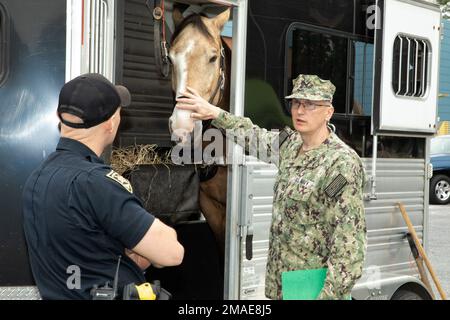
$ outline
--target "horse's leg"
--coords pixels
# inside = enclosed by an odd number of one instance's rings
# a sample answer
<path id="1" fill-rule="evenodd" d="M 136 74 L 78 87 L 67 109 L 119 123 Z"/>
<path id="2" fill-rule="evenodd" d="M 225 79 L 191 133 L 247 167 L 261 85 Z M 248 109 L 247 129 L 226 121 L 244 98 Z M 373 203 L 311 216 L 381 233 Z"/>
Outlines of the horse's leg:
<path id="1" fill-rule="evenodd" d="M 224 230 L 224 222 L 223 212 L 225 212 L 225 207 L 214 199 L 209 196 L 205 191 L 201 190 L 200 193 L 200 204 L 201 210 L 213 232 L 219 248 L 222 254 L 224 251 L 224 244 L 225 246 L 224 237 L 225 237 Z"/>
<path id="2" fill-rule="evenodd" d="M 200 183 L 200 208 L 215 236 L 222 254 L 224 253 L 225 245 L 225 235 L 226 213 L 227 174 L 227 167 L 219 167 L 215 176 L 207 181 Z"/>

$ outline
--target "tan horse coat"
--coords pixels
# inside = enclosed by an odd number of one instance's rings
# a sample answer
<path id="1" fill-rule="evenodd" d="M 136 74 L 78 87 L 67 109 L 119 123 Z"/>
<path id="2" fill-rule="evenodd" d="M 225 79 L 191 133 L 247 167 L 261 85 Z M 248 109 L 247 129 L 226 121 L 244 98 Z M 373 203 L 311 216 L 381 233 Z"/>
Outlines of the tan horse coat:
<path id="1" fill-rule="evenodd" d="M 205 99 L 225 110 L 229 110 L 229 85 L 231 56 L 230 50 L 221 39 L 221 32 L 230 15 L 230 10 L 226 11 L 213 18 L 201 17 L 196 17 L 197 21 L 184 25 L 180 12 L 174 11 L 173 15 L 176 26 L 183 26 L 182 30 L 176 34 L 169 53 L 173 65 L 172 72 L 172 87 L 177 97 L 181 96 L 188 86 L 195 89 Z M 226 207 L 227 183 L 227 167 L 219 166 L 216 174 L 209 180 L 200 183 L 200 208 L 214 234 L 223 254 L 225 243 Z M 170 119 L 171 132 L 182 129 L 190 133 L 195 129 L 200 131 L 201 121 L 194 122 L 190 117 L 189 111 L 175 109 Z M 225 89 L 216 91 L 220 75 L 220 50 L 223 45 L 226 52 L 225 67 Z M 203 143 L 204 148 L 207 143 Z M 201 19 L 201 23 L 197 20 Z"/>

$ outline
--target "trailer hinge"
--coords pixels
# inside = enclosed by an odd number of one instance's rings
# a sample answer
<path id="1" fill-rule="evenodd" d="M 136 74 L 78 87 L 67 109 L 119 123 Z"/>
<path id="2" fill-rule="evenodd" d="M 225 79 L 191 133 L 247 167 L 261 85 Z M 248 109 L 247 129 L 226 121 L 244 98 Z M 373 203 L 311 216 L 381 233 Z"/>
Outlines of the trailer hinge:
<path id="1" fill-rule="evenodd" d="M 251 210 L 254 196 L 250 191 L 246 189 L 243 201 L 245 205 L 241 214 L 240 219 L 240 236 L 245 242 L 245 254 L 247 260 L 251 260 L 253 256 L 253 237 L 254 233 L 253 224 L 253 214 Z M 247 167 L 243 167 L 243 174 L 246 181 L 252 176 L 252 169 Z M 247 185 L 246 182 L 243 184 Z"/>
<path id="2" fill-rule="evenodd" d="M 251 225 L 240 225 L 238 231 L 239 229 L 239 236 L 241 239 L 245 238 L 245 244 L 244 242 L 245 247 L 246 257 L 247 260 L 251 260 L 253 256 L 253 237 L 254 233 L 253 226 Z"/>
<path id="3" fill-rule="evenodd" d="M 372 175 L 373 176 L 370 176 L 368 181 L 370 184 L 370 193 L 365 193 L 364 196 L 364 200 L 366 201 L 377 200 L 376 187 L 376 177 Z"/>
<path id="4" fill-rule="evenodd" d="M 252 260 L 253 254 L 253 227 L 251 226 L 247 226 L 247 230 L 245 240 L 245 245 L 246 259 L 248 260 Z"/>

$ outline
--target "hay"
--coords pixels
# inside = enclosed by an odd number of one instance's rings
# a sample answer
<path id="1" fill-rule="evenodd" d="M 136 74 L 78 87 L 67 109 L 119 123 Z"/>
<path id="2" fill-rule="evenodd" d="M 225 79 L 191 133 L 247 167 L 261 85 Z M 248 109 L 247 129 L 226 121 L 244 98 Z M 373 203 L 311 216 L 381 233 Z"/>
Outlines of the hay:
<path id="1" fill-rule="evenodd" d="M 113 148 L 111 156 L 111 168 L 121 175 L 127 171 L 133 171 L 137 165 L 155 165 L 159 164 L 168 165 L 172 164 L 170 157 L 170 151 L 165 152 L 167 153 L 159 154 L 157 151 L 157 145 L 138 145 L 130 146 L 123 148 Z"/>

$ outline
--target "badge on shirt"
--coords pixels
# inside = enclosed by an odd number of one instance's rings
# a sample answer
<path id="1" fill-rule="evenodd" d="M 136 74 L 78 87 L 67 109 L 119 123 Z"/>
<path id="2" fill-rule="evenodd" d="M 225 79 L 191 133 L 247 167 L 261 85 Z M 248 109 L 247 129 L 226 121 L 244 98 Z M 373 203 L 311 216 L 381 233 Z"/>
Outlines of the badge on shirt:
<path id="1" fill-rule="evenodd" d="M 326 194 L 330 197 L 335 197 L 344 187 L 344 186 L 348 184 L 348 182 L 343 175 L 339 174 L 324 190 Z"/>
<path id="2" fill-rule="evenodd" d="M 126 179 L 119 174 L 113 170 L 112 170 L 105 176 L 117 182 L 123 186 L 128 192 L 133 193 L 133 189 L 131 183 Z"/>

